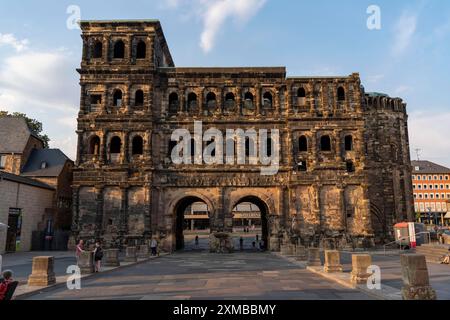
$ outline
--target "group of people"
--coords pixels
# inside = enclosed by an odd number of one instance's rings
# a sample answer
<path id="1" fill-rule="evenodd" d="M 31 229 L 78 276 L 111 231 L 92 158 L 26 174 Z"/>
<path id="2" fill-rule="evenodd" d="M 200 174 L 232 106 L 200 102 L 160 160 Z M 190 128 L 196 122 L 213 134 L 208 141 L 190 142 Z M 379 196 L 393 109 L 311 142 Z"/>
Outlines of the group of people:
<path id="1" fill-rule="evenodd" d="M 256 241 L 253 241 L 252 244 L 252 248 L 255 250 L 258 243 L 258 248 L 260 251 L 264 251 L 265 249 L 265 243 L 263 239 L 259 239 L 259 235 L 256 235 Z M 240 248 L 241 251 L 245 250 L 244 249 L 244 238 L 241 236 L 239 240 Z"/>
<path id="2" fill-rule="evenodd" d="M 103 258 L 103 250 L 101 246 L 100 242 L 96 242 L 95 245 L 94 252 L 93 257 L 94 255 L 94 270 L 96 273 L 100 272 L 101 268 L 101 262 Z M 78 265 L 79 256 L 80 258 L 81 253 L 86 251 L 84 248 L 84 241 L 80 240 L 76 247 L 76 251 L 77 263 Z"/>
<path id="3" fill-rule="evenodd" d="M 101 268 L 101 262 L 103 258 L 103 249 L 100 243 L 101 242 L 96 241 L 95 246 L 93 253 L 94 263 L 94 270 L 96 273 L 100 272 Z M 80 240 L 76 246 L 76 250 L 77 264 L 81 253 L 86 251 L 84 247 L 84 241 Z M 150 243 L 151 253 L 152 256 L 157 256 L 158 252 L 157 248 L 158 244 L 157 239 L 153 238 Z"/>

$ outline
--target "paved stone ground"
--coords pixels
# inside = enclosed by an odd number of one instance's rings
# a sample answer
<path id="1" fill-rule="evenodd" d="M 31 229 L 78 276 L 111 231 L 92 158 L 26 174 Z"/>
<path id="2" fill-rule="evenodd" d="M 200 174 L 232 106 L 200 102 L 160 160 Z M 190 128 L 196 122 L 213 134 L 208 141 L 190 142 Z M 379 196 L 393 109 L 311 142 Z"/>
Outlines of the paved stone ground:
<path id="1" fill-rule="evenodd" d="M 382 283 L 391 287 L 401 290 L 403 284 L 401 272 L 400 255 L 384 255 L 381 253 L 372 253 L 372 263 L 379 266 L 381 270 L 381 279 Z M 439 300 L 450 300 L 450 266 L 433 263 L 427 263 L 431 286 L 435 289 Z M 351 272 L 351 253 L 343 252 L 341 256 L 342 263 L 345 271 Z"/>
<path id="2" fill-rule="evenodd" d="M 40 256 L 55 256 L 55 263 L 54 267 L 55 275 L 58 276 L 66 275 L 66 271 L 68 266 L 72 265 L 76 265 L 76 260 L 74 252 L 63 252 L 49 251 L 47 252 L 22 252 L 6 254 L 2 255 L 3 261 L 1 268 L 2 270 L 11 269 L 14 274 L 14 279 L 22 283 L 26 283 L 29 275 L 32 273 L 32 263 L 33 257 Z"/>
<path id="3" fill-rule="evenodd" d="M 243 300 L 250 299 L 265 300 L 269 299 L 278 300 L 337 300 L 341 299 L 354 300 L 371 299 L 358 291 L 345 288 L 331 281 L 326 280 L 285 260 L 268 253 L 244 252 L 235 253 L 230 255 L 220 255 L 197 251 L 181 252 L 137 265 L 94 276 L 83 281 L 81 291 L 70 291 L 64 288 L 56 289 L 30 297 L 30 299 L 81 299 L 85 300 L 100 299 L 162 300 L 169 299 L 191 300 L 204 299 L 218 299 L 222 300 L 231 299 Z"/>

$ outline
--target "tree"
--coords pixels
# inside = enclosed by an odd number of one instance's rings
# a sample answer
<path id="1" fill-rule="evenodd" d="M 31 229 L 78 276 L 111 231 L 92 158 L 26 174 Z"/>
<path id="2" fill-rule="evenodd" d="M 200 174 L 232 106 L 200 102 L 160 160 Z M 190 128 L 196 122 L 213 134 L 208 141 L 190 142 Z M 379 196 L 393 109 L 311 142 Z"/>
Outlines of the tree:
<path id="1" fill-rule="evenodd" d="M 11 113 L 11 115 L 8 111 L 4 111 L 0 110 L 0 117 L 5 117 L 9 116 L 14 117 L 19 117 L 25 119 L 26 122 L 30 130 L 31 131 L 43 141 L 44 147 L 44 148 L 48 148 L 50 139 L 47 135 L 42 133 L 43 129 L 43 127 L 42 123 L 35 119 L 29 118 L 26 114 L 18 112 Z"/>

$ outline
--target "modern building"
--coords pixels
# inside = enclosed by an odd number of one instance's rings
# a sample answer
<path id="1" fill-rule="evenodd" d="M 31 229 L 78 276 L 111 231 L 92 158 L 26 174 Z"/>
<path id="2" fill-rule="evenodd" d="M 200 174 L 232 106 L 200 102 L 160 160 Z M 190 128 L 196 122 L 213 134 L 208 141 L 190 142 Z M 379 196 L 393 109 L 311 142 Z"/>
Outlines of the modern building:
<path id="1" fill-rule="evenodd" d="M 278 250 L 281 238 L 297 237 L 308 243 L 331 237 L 362 244 L 393 240 L 393 226 L 397 222 L 414 220 L 413 200 L 406 106 L 402 99 L 378 93 L 366 93 L 357 72 L 347 76 L 301 77 L 286 77 L 286 67 L 239 67 L 233 68 L 175 67 L 160 21 L 155 20 L 133 21 L 81 21 L 83 52 L 80 69 L 81 100 L 78 121 L 78 153 L 74 174 L 73 239 L 100 240 L 108 247 L 147 242 L 152 236 L 157 237 L 166 251 L 182 248 L 186 208 L 197 202 L 202 202 L 208 207 L 212 246 L 230 242 L 215 241 L 214 237 L 226 238 L 233 231 L 233 210 L 237 205 L 250 202 L 260 209 L 262 238 L 270 250 Z M 195 121 L 202 123 L 203 133 L 213 128 L 223 132 L 240 129 L 258 133 L 268 130 L 270 136 L 258 135 L 261 143 L 272 147 L 265 150 L 276 162 L 278 169 L 274 174 L 261 174 L 266 165 L 251 153 L 245 151 L 245 161 L 238 163 L 235 152 L 226 153 L 226 163 L 220 149 L 220 135 L 186 142 L 195 152 L 214 144 L 217 148 L 212 165 L 184 150 L 183 155 L 192 162 L 177 163 L 173 161 L 177 141 L 172 141 L 172 135 L 177 128 L 194 135 Z M 250 150 L 249 136 L 245 139 L 228 139 L 239 150 Z"/>
<path id="2" fill-rule="evenodd" d="M 416 217 L 422 222 L 432 224 L 437 224 L 441 225 L 450 222 L 450 218 L 447 214 L 450 210 L 449 201 L 450 203 L 450 169 L 441 165 L 428 161 L 412 161 L 412 177 L 414 197 L 414 208 L 416 213 Z"/>
<path id="3" fill-rule="evenodd" d="M 9 227 L 0 229 L 0 252 L 22 251 L 52 249 L 62 250 L 66 248 L 71 224 L 71 206 L 72 194 L 71 189 L 73 162 L 58 149 L 45 149 L 42 140 L 31 131 L 23 118 L 11 117 L 0 117 L 0 222 Z"/>

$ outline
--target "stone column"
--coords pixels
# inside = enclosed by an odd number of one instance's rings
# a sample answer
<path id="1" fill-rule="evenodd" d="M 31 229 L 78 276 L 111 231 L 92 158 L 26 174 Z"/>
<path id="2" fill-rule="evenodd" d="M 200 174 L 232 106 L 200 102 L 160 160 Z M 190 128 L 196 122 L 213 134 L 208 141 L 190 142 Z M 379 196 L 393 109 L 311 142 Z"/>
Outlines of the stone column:
<path id="1" fill-rule="evenodd" d="M 107 140 L 108 132 L 106 131 L 104 131 L 101 137 L 100 152 L 100 162 L 103 166 L 104 165 L 106 164 L 108 159 L 107 154 Z"/>
<path id="2" fill-rule="evenodd" d="M 79 166 L 81 162 L 82 154 L 84 154 L 84 149 L 85 149 L 83 145 L 83 131 L 81 130 L 76 130 L 78 142 L 77 140 L 77 149 L 76 162 L 76 166 Z"/>
<path id="3" fill-rule="evenodd" d="M 33 258 L 32 269 L 32 273 L 28 279 L 28 286 L 48 286 L 56 283 L 56 280 L 54 272 L 54 257 L 50 256 L 41 256 Z"/>
<path id="4" fill-rule="evenodd" d="M 325 260 L 324 271 L 327 273 L 343 272 L 343 268 L 340 262 L 340 255 L 339 251 L 335 250 L 326 250 L 325 253 Z"/>
<path id="5" fill-rule="evenodd" d="M 322 264 L 320 257 L 320 249 L 318 248 L 309 248 L 308 251 L 308 260 L 307 265 L 310 266 L 321 266 Z"/>
<path id="6" fill-rule="evenodd" d="M 99 239 L 103 231 L 103 206 L 104 202 L 103 197 L 103 186 L 97 186 L 96 188 L 95 186 L 96 196 L 97 209 L 96 212 L 96 217 L 95 222 L 96 220 L 95 237 Z"/>
<path id="7" fill-rule="evenodd" d="M 403 300 L 436 300 L 437 298 L 435 290 L 430 286 L 429 277 L 426 260 L 424 255 L 412 254 L 405 254 L 400 256 L 402 271 L 403 284 L 402 293 Z"/>
<path id="8" fill-rule="evenodd" d="M 120 220 L 120 228 L 119 232 L 122 239 L 121 240 L 123 244 L 124 238 L 127 234 L 128 230 L 128 186 L 121 186 L 121 199 Z"/>
<path id="9" fill-rule="evenodd" d="M 129 159 L 129 132 L 125 131 L 123 135 L 123 142 L 121 158 L 121 164 L 127 164 Z"/>
<path id="10" fill-rule="evenodd" d="M 357 284 L 366 284 L 368 279 L 371 275 L 371 274 L 367 272 L 368 267 L 372 264 L 372 260 L 370 255 L 366 254 L 353 254 L 352 257 L 352 266 L 351 279 L 352 283 Z"/>
<path id="11" fill-rule="evenodd" d="M 85 252 L 81 252 L 79 257 L 78 258 L 77 264 L 80 269 L 81 274 L 89 274 L 94 273 L 94 261 L 93 252 L 89 251 L 83 251 Z"/>
<path id="12" fill-rule="evenodd" d="M 106 249 L 108 250 L 104 250 L 104 255 L 105 259 L 104 266 L 111 267 L 116 267 L 120 266 L 119 257 L 119 249 Z"/>
<path id="13" fill-rule="evenodd" d="M 137 262 L 137 248 L 135 247 L 126 247 L 126 252 L 125 261 L 128 262 Z"/>
<path id="14" fill-rule="evenodd" d="M 151 215 L 152 217 L 152 200 L 151 202 L 152 196 L 152 189 L 150 184 L 146 184 L 144 188 L 146 193 L 146 203 L 144 215 L 144 236 L 146 239 L 151 237 L 152 233 L 152 220 Z"/>

